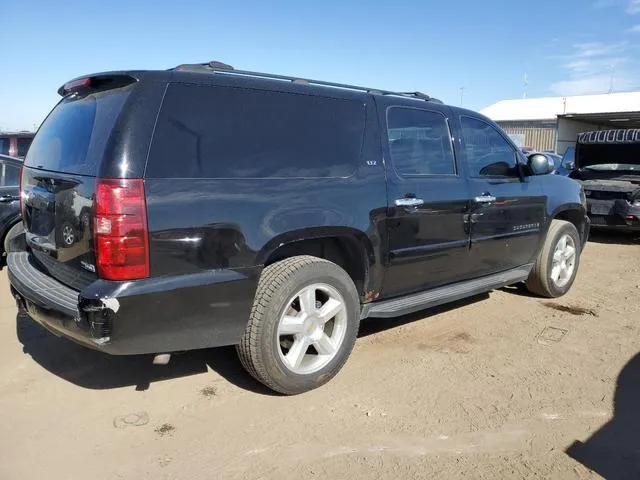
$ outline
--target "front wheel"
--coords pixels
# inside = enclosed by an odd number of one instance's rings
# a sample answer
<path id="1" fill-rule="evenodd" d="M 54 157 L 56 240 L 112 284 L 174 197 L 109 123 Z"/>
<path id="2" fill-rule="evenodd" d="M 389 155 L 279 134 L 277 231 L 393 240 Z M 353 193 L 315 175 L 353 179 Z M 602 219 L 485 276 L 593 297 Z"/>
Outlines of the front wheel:
<path id="1" fill-rule="evenodd" d="M 298 394 L 315 388 L 327 382 L 339 372 L 353 349 L 359 326 L 359 297 L 353 282 L 346 272 L 337 265 L 324 259 L 308 256 L 297 256 L 282 260 L 265 268 L 261 275 L 246 331 L 237 349 L 238 355 L 245 369 L 256 379 L 275 391 L 286 394 Z"/>
<path id="2" fill-rule="evenodd" d="M 580 246 L 580 237 L 576 228 L 572 223 L 561 220 L 553 220 L 548 232 L 542 249 L 526 282 L 527 289 L 531 292 L 544 297 L 553 298 L 559 297 L 568 292 L 574 282 L 578 269 L 581 251 Z"/>

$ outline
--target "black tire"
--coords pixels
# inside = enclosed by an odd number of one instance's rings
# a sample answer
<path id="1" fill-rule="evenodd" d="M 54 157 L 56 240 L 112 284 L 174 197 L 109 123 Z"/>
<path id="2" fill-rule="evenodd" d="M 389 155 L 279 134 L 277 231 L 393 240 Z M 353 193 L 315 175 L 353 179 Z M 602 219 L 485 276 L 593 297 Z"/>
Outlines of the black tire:
<path id="1" fill-rule="evenodd" d="M 549 298 L 557 298 L 567 293 L 571 287 L 575 279 L 579 266 L 581 250 L 581 242 L 580 237 L 576 228 L 572 223 L 566 221 L 553 219 L 547 234 L 543 247 L 540 252 L 526 282 L 527 289 L 534 294 Z M 568 235 L 572 238 L 575 248 L 575 261 L 573 271 L 567 283 L 559 287 L 551 277 L 554 251 L 559 241 L 564 235 Z"/>
<path id="2" fill-rule="evenodd" d="M 309 256 L 294 256 L 267 266 L 261 274 L 248 324 L 240 344 L 236 347 L 239 358 L 245 369 L 257 380 L 276 392 L 290 395 L 302 393 L 320 386 L 332 379 L 341 369 L 352 351 L 358 332 L 360 316 L 360 301 L 355 285 L 347 273 L 336 264 L 320 258 Z M 284 363 L 278 350 L 282 348 L 278 334 L 278 324 L 286 309 L 290 308 L 289 301 L 298 292 L 311 284 L 326 284 L 338 291 L 343 300 L 346 313 L 346 330 L 342 341 L 335 355 L 324 367 L 312 373 L 298 374 L 290 370 Z"/>
<path id="3" fill-rule="evenodd" d="M 22 220 L 11 227 L 5 236 L 3 246 L 5 254 L 16 249 L 12 249 L 11 240 L 16 237 L 24 233 L 24 228 Z"/>

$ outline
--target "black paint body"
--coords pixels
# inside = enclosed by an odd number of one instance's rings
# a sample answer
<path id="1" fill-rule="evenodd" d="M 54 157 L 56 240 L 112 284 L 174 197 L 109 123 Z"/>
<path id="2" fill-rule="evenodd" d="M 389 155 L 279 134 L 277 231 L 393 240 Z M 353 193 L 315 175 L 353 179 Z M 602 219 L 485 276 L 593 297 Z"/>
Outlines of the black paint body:
<path id="1" fill-rule="evenodd" d="M 510 178 L 472 177 L 460 133 L 460 116 L 477 118 L 497 129 L 496 125 L 476 113 L 424 100 L 235 75 L 175 71 L 171 72 L 124 72 L 137 81 L 122 88 L 128 92 L 93 174 L 69 174 L 38 168 L 38 159 L 28 160 L 23 176 L 27 249 L 34 260 L 31 273 L 10 268 L 10 279 L 21 308 L 52 331 L 113 354 L 154 353 L 236 344 L 245 330 L 260 272 L 266 264 L 298 251 L 331 257 L 339 250 L 341 258 L 359 272 L 354 279 L 364 304 L 488 275 L 534 262 L 552 218 L 559 216 L 574 221 L 585 240 L 589 228 L 578 183 L 556 175 L 533 176 L 528 173 L 524 158 L 519 158 L 518 174 Z M 360 151 L 350 176 L 317 178 L 158 178 L 149 174 L 152 163 L 158 161 L 152 143 L 159 127 L 162 106 L 168 90 L 178 83 L 217 88 L 242 88 L 348 100 L 362 106 L 364 122 Z M 95 264 L 91 217 L 93 206 L 96 178 L 144 178 L 149 232 L 150 278 L 120 283 L 101 279 L 91 269 Z M 392 105 L 441 113 L 448 120 L 456 167 L 455 175 L 401 176 L 391 164 L 385 114 Z M 77 314 L 72 315 L 36 294 L 44 286 L 78 298 Z M 424 203 L 416 207 L 396 207 L 396 199 L 419 197 Z M 497 201 L 481 205 L 473 199 L 486 193 L 495 196 Z M 74 233 L 73 242 L 60 233 L 68 224 Z M 33 284 L 21 280 L 30 274 L 36 279 Z M 263 163 L 278 159 L 262 158 Z"/>

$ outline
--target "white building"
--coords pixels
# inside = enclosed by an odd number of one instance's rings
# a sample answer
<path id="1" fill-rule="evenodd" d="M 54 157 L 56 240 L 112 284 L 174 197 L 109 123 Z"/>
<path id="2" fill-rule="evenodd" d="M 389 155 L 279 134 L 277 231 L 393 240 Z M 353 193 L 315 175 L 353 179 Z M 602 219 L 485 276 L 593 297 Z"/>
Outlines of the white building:
<path id="1" fill-rule="evenodd" d="M 537 150 L 553 150 L 563 155 L 567 147 L 575 144 L 578 133 L 585 131 L 616 128 L 640 128 L 640 92 L 624 92 L 607 94 L 559 97 L 517 99 L 500 101 L 482 110 L 481 113 L 495 121 L 522 147 L 530 147 Z"/>

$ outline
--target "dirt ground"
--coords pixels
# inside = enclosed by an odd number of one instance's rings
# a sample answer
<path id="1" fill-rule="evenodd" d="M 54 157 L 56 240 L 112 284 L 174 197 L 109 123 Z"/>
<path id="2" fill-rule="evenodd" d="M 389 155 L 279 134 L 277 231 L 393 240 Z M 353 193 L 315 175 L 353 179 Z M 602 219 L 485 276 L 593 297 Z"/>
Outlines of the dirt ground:
<path id="1" fill-rule="evenodd" d="M 174 356 L 169 366 L 152 366 L 150 357 L 108 357 L 54 337 L 27 318 L 18 318 L 3 271 L 0 285 L 0 479 L 82 479 L 267 479 L 532 478 L 640 478 L 640 238 L 600 235 L 586 246 L 576 284 L 566 297 L 549 302 L 509 288 L 451 306 L 392 321 L 380 320 L 364 322 L 356 348 L 344 369 L 329 385 L 297 397 L 274 396 L 244 374 L 231 347 Z"/>

